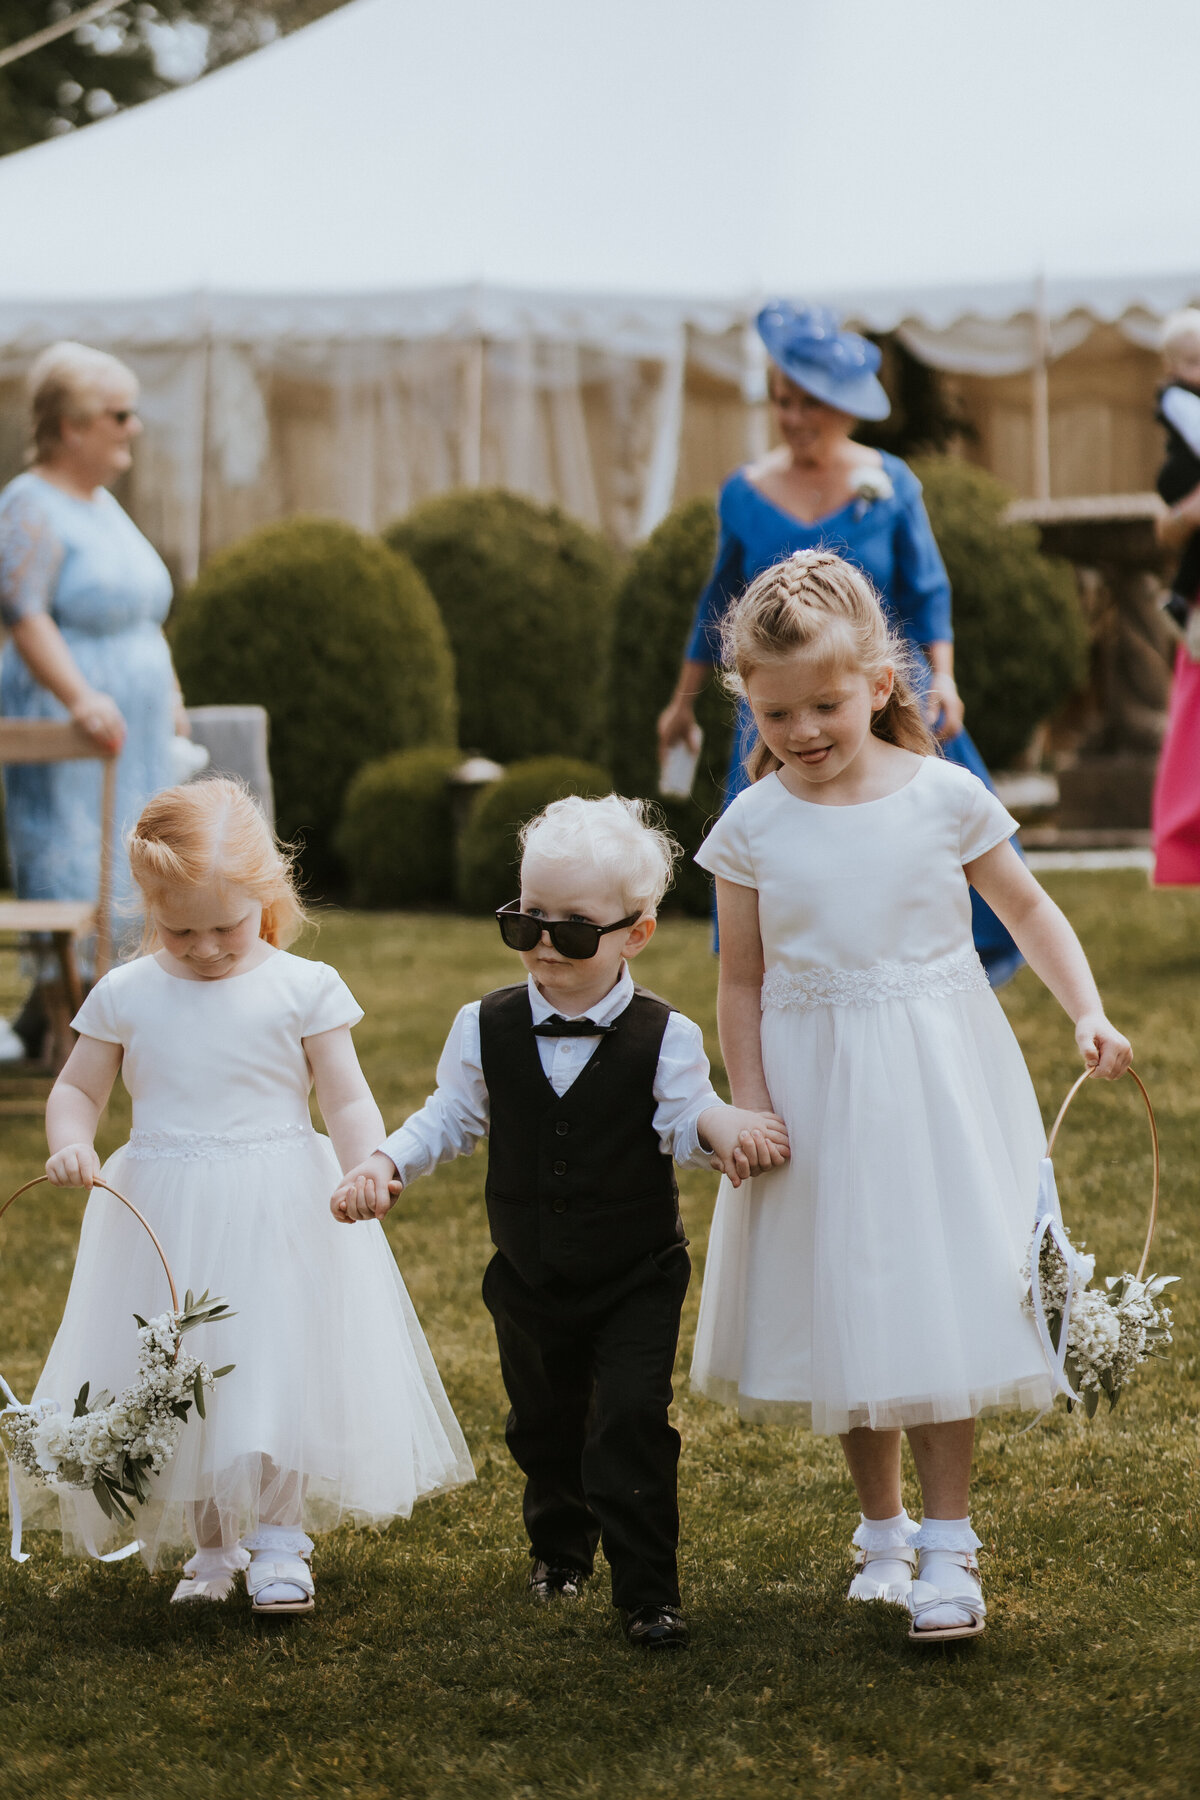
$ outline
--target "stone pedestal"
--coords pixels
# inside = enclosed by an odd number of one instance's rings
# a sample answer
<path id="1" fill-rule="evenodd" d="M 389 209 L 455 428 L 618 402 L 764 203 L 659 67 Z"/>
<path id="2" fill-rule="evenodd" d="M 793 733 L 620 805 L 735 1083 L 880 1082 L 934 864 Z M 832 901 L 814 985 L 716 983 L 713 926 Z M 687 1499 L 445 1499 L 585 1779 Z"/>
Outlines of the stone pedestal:
<path id="1" fill-rule="evenodd" d="M 1061 798 L 1055 824 L 1073 835 L 1090 829 L 1142 833 L 1149 829 L 1151 797 L 1158 753 L 1163 738 L 1177 633 L 1158 605 L 1171 558 L 1157 542 L 1154 525 L 1164 506 L 1155 493 L 1016 502 L 1007 516 L 1038 527 L 1043 551 L 1074 563 L 1081 604 L 1091 632 L 1089 686 L 1054 725 L 1048 745 L 1058 776 Z"/>

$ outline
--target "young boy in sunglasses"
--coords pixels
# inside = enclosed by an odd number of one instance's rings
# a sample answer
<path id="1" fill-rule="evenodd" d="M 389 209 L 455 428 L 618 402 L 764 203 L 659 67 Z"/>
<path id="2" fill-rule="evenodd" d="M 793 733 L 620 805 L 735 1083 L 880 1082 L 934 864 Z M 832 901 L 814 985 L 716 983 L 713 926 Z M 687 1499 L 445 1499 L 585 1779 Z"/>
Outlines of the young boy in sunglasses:
<path id="1" fill-rule="evenodd" d="M 650 941 L 678 847 L 646 821 L 641 804 L 614 796 L 556 801 L 522 831 L 521 896 L 497 914 L 504 942 L 519 953 L 529 978 L 461 1009 L 439 1062 L 437 1092 L 370 1158 L 347 1174 L 330 1205 L 345 1222 L 384 1214 L 403 1185 L 490 1136 L 486 1199 L 495 1254 L 484 1275 L 483 1295 L 494 1321 L 509 1404 L 506 1443 L 526 1477 L 524 1517 L 531 1548 L 530 1590 L 538 1601 L 577 1598 L 602 1539 L 627 1639 L 647 1650 L 687 1646 L 677 1578 L 679 1437 L 668 1417 L 681 1309 L 691 1273 L 672 1164 L 720 1168 L 735 1184 L 788 1158 L 787 1132 L 780 1118 L 726 1106 L 712 1089 L 700 1028 L 655 995 L 635 987 L 627 965 Z"/>

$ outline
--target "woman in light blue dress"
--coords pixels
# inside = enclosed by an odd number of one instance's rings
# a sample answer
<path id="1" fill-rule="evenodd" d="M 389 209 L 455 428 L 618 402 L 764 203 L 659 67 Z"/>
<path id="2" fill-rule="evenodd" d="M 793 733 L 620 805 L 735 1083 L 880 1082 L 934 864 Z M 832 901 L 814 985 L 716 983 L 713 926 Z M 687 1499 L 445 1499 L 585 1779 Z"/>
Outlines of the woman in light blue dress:
<path id="1" fill-rule="evenodd" d="M 892 623 L 919 654 L 930 718 L 947 759 L 967 768 L 990 787 L 986 766 L 963 726 L 963 709 L 954 680 L 950 585 L 921 497 L 921 484 L 900 458 L 854 443 L 849 434 L 858 420 L 880 420 L 891 407 L 877 376 L 879 349 L 858 335 L 841 329 L 835 315 L 821 307 L 798 312 L 786 303 L 773 303 L 758 314 L 758 329 L 771 359 L 769 391 L 783 443 L 758 462 L 730 475 L 719 497 L 719 541 L 713 574 L 701 595 L 676 694 L 659 722 L 661 749 L 696 735 L 694 700 L 721 661 L 720 630 L 727 608 L 760 573 L 797 551 L 821 548 L 838 554 L 868 574 Z M 1010 935 L 989 908 L 972 892 L 974 942 L 993 986 L 1000 986 L 1023 962 Z M 739 709 L 725 805 L 748 784 L 744 763 L 755 738 L 752 717 L 744 705 Z"/>
<path id="2" fill-rule="evenodd" d="M 31 373 L 34 440 L 32 464 L 0 493 L 0 618 L 10 634 L 0 662 L 0 713 L 11 719 L 75 719 L 104 751 L 118 746 L 113 940 L 129 939 L 134 924 L 121 907 L 131 891 L 122 838 L 150 797 L 171 782 L 171 738 L 188 727 L 162 626 L 173 593 L 168 568 L 107 489 L 131 465 L 131 442 L 139 431 L 136 379 L 117 359 L 79 345 L 59 344 L 42 354 Z M 4 769 L 6 833 L 13 884 L 19 898 L 92 900 L 97 894 L 99 859 L 101 764 L 81 761 Z M 37 1050 L 40 1025 L 28 1008 L 17 1025 L 29 1049 Z"/>

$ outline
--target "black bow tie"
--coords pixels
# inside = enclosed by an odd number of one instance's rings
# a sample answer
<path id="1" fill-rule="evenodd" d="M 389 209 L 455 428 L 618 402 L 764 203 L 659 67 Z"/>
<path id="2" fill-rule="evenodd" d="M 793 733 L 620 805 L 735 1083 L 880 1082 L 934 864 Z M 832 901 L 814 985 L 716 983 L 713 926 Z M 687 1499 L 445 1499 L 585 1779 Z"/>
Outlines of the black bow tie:
<path id="1" fill-rule="evenodd" d="M 607 1035 L 617 1029 L 616 1023 L 601 1025 L 585 1017 L 566 1019 L 556 1013 L 551 1015 L 541 1023 L 533 1026 L 533 1035 L 541 1037 L 590 1037 Z"/>

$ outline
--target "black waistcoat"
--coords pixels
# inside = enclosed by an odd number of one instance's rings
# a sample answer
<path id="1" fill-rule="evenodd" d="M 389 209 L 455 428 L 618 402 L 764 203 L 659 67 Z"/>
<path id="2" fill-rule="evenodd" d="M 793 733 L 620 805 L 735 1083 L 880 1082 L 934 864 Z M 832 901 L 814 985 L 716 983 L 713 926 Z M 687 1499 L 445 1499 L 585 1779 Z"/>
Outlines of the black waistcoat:
<path id="1" fill-rule="evenodd" d="M 565 1095 L 557 1096 L 540 1063 L 527 987 L 523 984 L 489 993 L 480 1005 L 481 1062 L 490 1102 L 489 1163 L 485 1189 L 492 1242 L 530 1285 L 541 1285 L 557 1277 L 579 1285 L 591 1285 L 620 1275 L 646 1256 L 684 1239 L 672 1160 L 661 1152 L 652 1121 L 656 1106 L 653 1089 L 662 1039 L 671 1008 L 657 997 L 639 988 Z"/>

